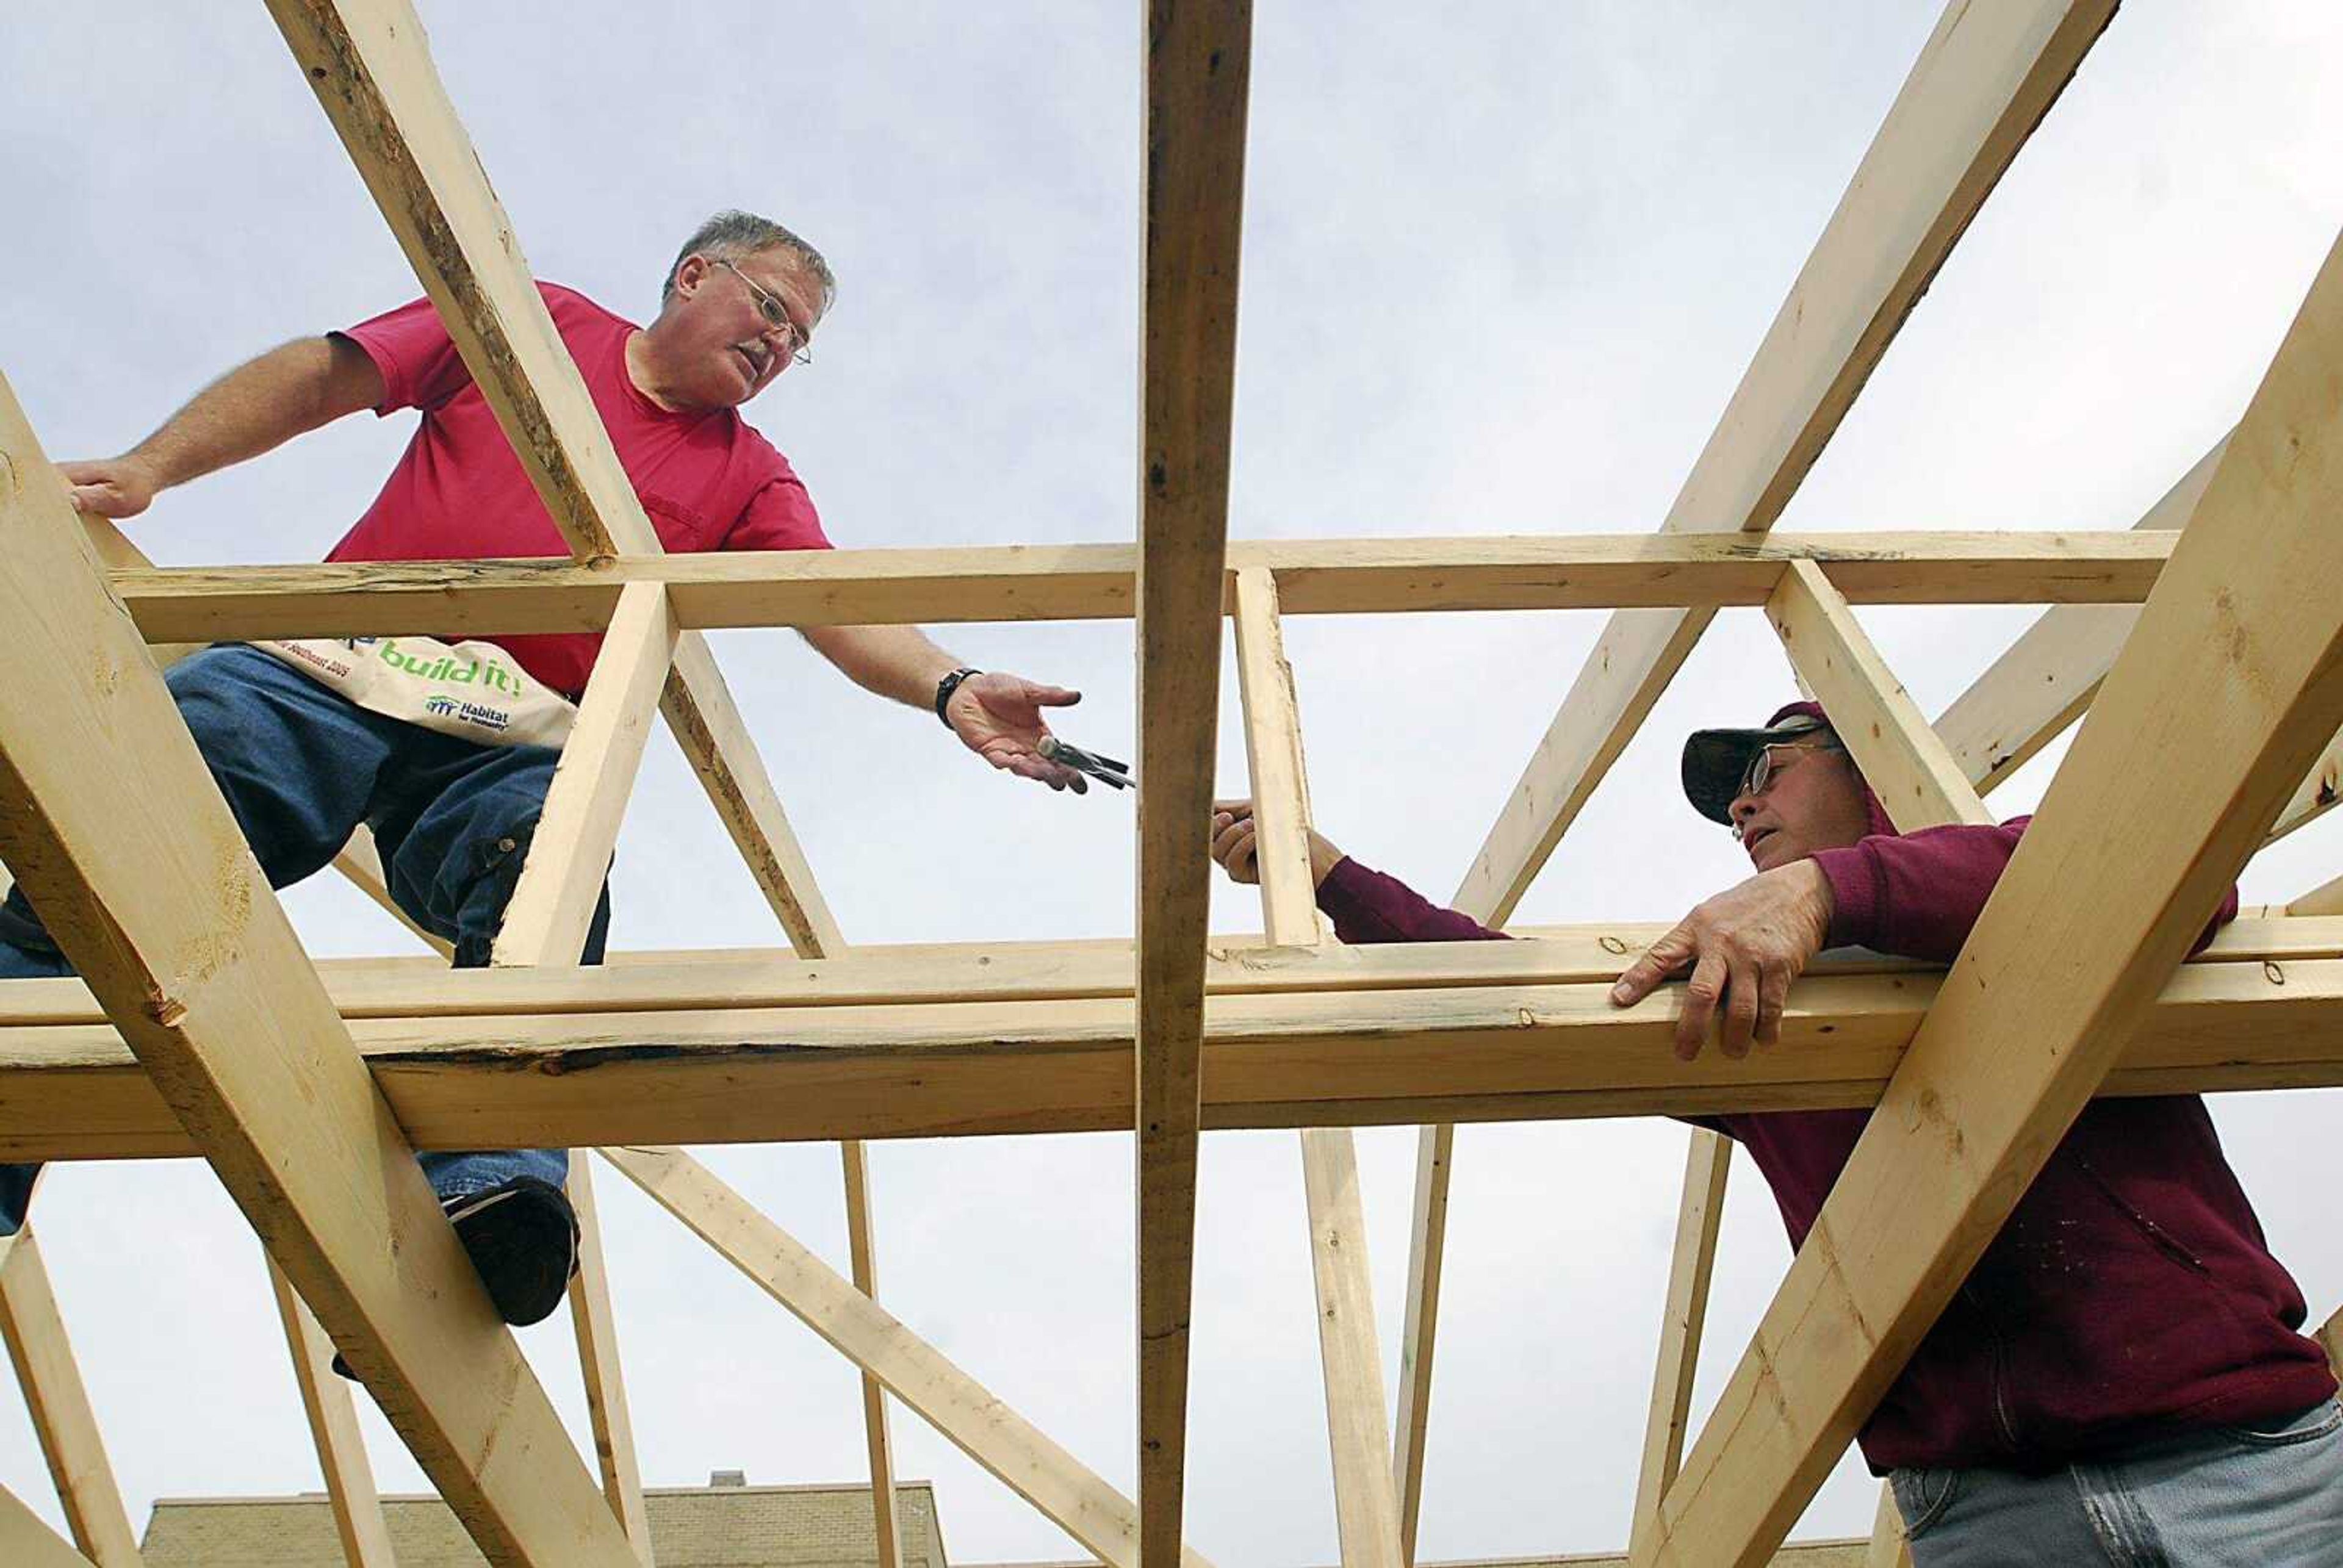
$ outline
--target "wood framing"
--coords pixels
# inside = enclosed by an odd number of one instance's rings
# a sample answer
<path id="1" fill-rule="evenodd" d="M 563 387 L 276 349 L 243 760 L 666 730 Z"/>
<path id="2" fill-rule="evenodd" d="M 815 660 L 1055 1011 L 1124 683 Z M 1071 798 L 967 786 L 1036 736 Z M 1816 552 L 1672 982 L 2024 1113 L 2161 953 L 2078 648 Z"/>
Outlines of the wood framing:
<path id="1" fill-rule="evenodd" d="M 225 637 L 377 635 L 420 628 L 471 635 L 600 630 L 628 587 L 663 586 L 685 628 L 1126 618 L 1132 615 L 1139 553 L 1128 545 L 854 549 L 623 557 L 592 565 L 550 559 L 116 569 L 109 578 L 146 634 Z M 1789 536 L 1666 534 L 1231 542 L 1228 569 L 1274 576 L 1284 614 L 1419 613 L 1515 609 L 1763 606 L 1794 561 L 1815 561 L 1852 603 L 2049 603 L 2066 607 L 2135 604 L 2148 595 L 2172 546 L 2164 534 L 2137 532 L 1970 533 L 1923 530 Z"/>
<path id="2" fill-rule="evenodd" d="M 106 594 L 85 538 L 6 385 L 0 383 L 0 461 L 14 478 L 0 497 L 0 646 L 28 672 L 0 694 L 0 849 L 43 911 L 48 930 L 114 1020 L 189 1140 L 198 1147 L 491 1561 L 624 1568 L 632 1562 L 545 1397 L 492 1308 L 222 800 L 133 627 Z"/>
<path id="3" fill-rule="evenodd" d="M 0 1239 L 0 1328 L 75 1544 L 98 1568 L 136 1568 L 141 1561 L 136 1536 L 114 1475 L 32 1229 L 28 1226 L 13 1236 Z"/>
<path id="4" fill-rule="evenodd" d="M 1731 1164 L 1732 1141 L 1705 1128 L 1696 1128 L 1691 1132 L 1664 1302 L 1652 1397 L 1645 1427 L 1631 1524 L 1631 1552 L 1644 1548 L 1657 1527 L 1659 1503 L 1677 1473 L 1689 1427 L 1690 1409 Z"/>
<path id="5" fill-rule="evenodd" d="M 1835 729 L 1860 772 L 1899 831 L 1951 822 L 1987 823 L 1994 820 L 1972 786 L 1855 621 L 1845 600 L 1811 562 L 1794 563 L 1766 609 L 1792 662 L 1833 720 Z"/>
<path id="6" fill-rule="evenodd" d="M 89 1560 L 73 1548 L 11 1491 L 0 1486 L 0 1556 L 19 1568 L 95 1568 Z"/>
<path id="7" fill-rule="evenodd" d="M 867 1369 L 861 1375 L 867 1451 L 873 1502 L 876 1558 L 880 1568 L 898 1568 L 902 1560 L 901 1529 L 894 1483 L 891 1425 L 885 1385 Z M 850 1141 L 840 1144 L 851 1274 L 854 1288 L 874 1302 L 877 1295 L 875 1240 L 871 1217 L 868 1151 L 861 1142 Z"/>
<path id="8" fill-rule="evenodd" d="M 83 980 L 0 982 L 0 1160 L 205 1158 L 260 1235 L 345 1554 L 354 1568 L 391 1568 L 391 1546 L 337 1353 L 357 1371 L 488 1561 L 503 1568 L 654 1568 L 588 1152 L 593 1149 L 859 1368 L 880 1564 L 903 1564 L 889 1401 L 898 1398 L 1111 1568 L 1210 1568 L 1183 1541 L 1198 1164 L 1208 1129 L 1298 1129 L 1343 1568 L 1413 1568 L 1457 1124 L 1858 1107 L 1875 1112 L 1704 1429 L 1685 1449 L 1732 1145 L 1704 1130 L 1691 1139 L 1625 1559 L 1636 1568 L 1911 1563 L 1892 1491 L 1865 1540 L 1776 1548 L 2090 1098 L 2343 1084 L 2343 877 L 2189 945 L 2244 859 L 2343 797 L 2343 250 L 2338 243 L 2241 421 L 2128 530 L 1771 532 L 1961 236 L 2110 21 L 2117 0 L 1950 0 L 1655 533 L 1229 541 L 1233 391 L 1252 45 L 1251 0 L 1147 0 L 1136 539 L 1105 544 L 666 555 L 439 78 L 411 0 L 267 0 L 272 15 L 569 551 L 568 558 L 157 568 L 105 518 L 75 518 L 5 380 L 0 410 L 0 848 Z M 1799 978 L 1772 1050 L 1675 1061 L 1676 989 L 1617 1008 L 1611 982 L 1665 928 L 1629 921 L 1544 929 L 1511 942 L 1342 947 L 1316 910 L 1307 775 L 1284 616 L 1606 608 L 1613 613 L 1458 888 L 1459 909 L 1502 926 L 1720 608 L 1759 608 L 1899 831 L 1993 820 L 1982 798 L 2087 711 L 2093 712 L 1954 965 L 1842 954 Z M 1135 929 L 1130 940 L 847 948 L 705 634 L 722 628 L 1054 620 L 1133 621 L 1140 757 Z M 156 669 L 212 639 L 397 634 L 588 633 L 601 648 L 486 968 L 451 971 L 423 957 L 310 962 L 198 759 Z M 1103 1131 L 1134 1135 L 1135 1488 L 1124 1496 L 878 1304 L 868 1140 Z M 602 1484 L 588 1472 L 439 1211 L 415 1151 L 567 1147 L 582 1246 L 569 1300 Z M 789 946 L 647 952 L 579 964 L 655 709 L 663 716 L 786 936 Z M 30 1231 L 0 1241 L 0 1319 L 78 1551 L 0 1489 L 0 1559 L 121 1568 L 139 1559 Z M 1860 628 L 1857 604 L 2050 605 L 1932 728 Z M 840 1140 L 851 1279 L 831 1269 L 676 1145 Z M 1388 1421 L 1353 1128 L 1420 1127 L 1397 1410 Z M 1232 627 L 1261 875 L 1262 931 L 1213 936 L 1208 855 L 1225 618 Z M 363 828 L 335 863 L 444 960 L 449 945 L 399 910 Z M 2343 1366 L 2343 1312 L 2318 1337 Z"/>
<path id="9" fill-rule="evenodd" d="M 1402 1539 L 1354 1143 L 1349 1129 L 1320 1128 L 1300 1133 L 1340 1545 L 1344 1568 L 1401 1568 L 1406 1560 Z M 1257 833 L 1255 856 L 1267 941 L 1275 946 L 1322 940 L 1309 850 L 1310 809 L 1298 705 L 1283 643 L 1275 578 L 1265 569 L 1247 567 L 1232 574 L 1232 604 L 1248 763 Z"/>
<path id="10" fill-rule="evenodd" d="M 1766 532 L 1785 507 L 1971 219 L 2116 11 L 2114 0 L 2022 0 L 1982 9 L 1954 0 L 1929 39 L 1664 523 L 1669 532 Z M 1697 639 L 1710 617 L 1696 610 L 1659 614 L 1624 611 L 1614 617 L 1460 888 L 1455 905 L 1489 923 L 1502 923 Z"/>
<path id="11" fill-rule="evenodd" d="M 2048 610 L 1940 715 L 1934 727 L 1977 792 L 1987 794 L 2083 714 L 2138 618 L 2137 609 L 2127 606 L 2061 606 Z M 2140 531 L 2176 531 L 2187 521 L 2227 447 L 2225 435 L 2134 526 Z"/>
<path id="12" fill-rule="evenodd" d="M 342 1552 L 348 1568 L 398 1568 L 347 1382 L 332 1371 L 334 1346 L 283 1272 L 272 1261 L 268 1266 L 273 1295 L 285 1332 Z"/>
<path id="13" fill-rule="evenodd" d="M 2319 749 L 2343 721 L 2343 686 L 2331 674 L 2343 649 L 2343 610 L 2326 588 L 2343 573 L 2343 538 L 2327 525 L 2343 486 L 2343 246 L 2330 254 L 2217 470 L 2148 608 L 1954 970 L 1664 1504 L 1661 1538 L 1639 1562 L 1747 1563 L 1772 1551 L 2102 1079 Z M 2181 779 L 2138 765 L 2138 759 L 2186 741 L 2207 766 Z M 2152 811 L 2160 833 L 2124 835 Z M 2046 948 L 2062 954 L 2055 971 L 2037 961 Z"/>
<path id="14" fill-rule="evenodd" d="M 956 1446 L 1112 1568 L 1132 1568 L 1142 1557 L 1140 1509 L 893 1317 L 679 1149 L 631 1146 L 605 1148 L 603 1157 L 815 1332 L 872 1376 Z M 1173 1557 L 1186 1568 L 1210 1568 L 1203 1557 L 1189 1550 Z"/>
<path id="15" fill-rule="evenodd" d="M 1139 729 L 1144 743 L 1138 807 L 1136 1130 L 1139 1563 L 1155 1568 L 1177 1558 L 1182 1529 L 1209 873 L 1206 848 L 1215 757 L 1240 249 L 1251 49 L 1251 0 L 1149 0 L 1146 68 L 1139 565 L 1136 578 Z"/>

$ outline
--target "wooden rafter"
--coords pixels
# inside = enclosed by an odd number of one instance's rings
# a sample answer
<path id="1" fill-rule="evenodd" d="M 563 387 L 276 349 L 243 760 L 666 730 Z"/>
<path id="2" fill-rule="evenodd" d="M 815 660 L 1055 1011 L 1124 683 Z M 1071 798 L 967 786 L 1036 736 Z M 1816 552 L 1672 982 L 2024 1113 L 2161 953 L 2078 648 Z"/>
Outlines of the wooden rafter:
<path id="1" fill-rule="evenodd" d="M 274 1261 L 269 1263 L 272 1292 L 286 1335 L 347 1568 L 397 1568 L 348 1382 L 332 1371 L 334 1345 Z"/>
<path id="2" fill-rule="evenodd" d="M 1631 1551 L 1644 1545 L 1657 1525 L 1659 1503 L 1677 1473 L 1689 1428 L 1690 1410 L 1731 1164 L 1732 1141 L 1704 1127 L 1691 1132 L 1664 1302 L 1652 1395 L 1643 1443 L 1631 1523 Z"/>
<path id="3" fill-rule="evenodd" d="M 0 692 L 0 845 L 64 951 L 117 1026 L 190 1144 L 199 1149 L 491 1561 L 626 1568 L 632 1560 L 510 1335 L 503 1328 L 222 799 L 133 627 L 106 593 L 85 537 L 5 382 L 0 384 L 0 459 L 15 480 L 0 496 L 0 644 L 32 673 Z"/>
<path id="4" fill-rule="evenodd" d="M 2115 0 L 2020 0 L 1985 8 L 1953 0 L 1926 45 L 1662 527 L 1669 532 L 1765 532 L 1781 514 L 1959 237 L 2115 12 Z M 1614 617 L 1458 892 L 1457 906 L 1491 923 L 1502 922 L 1706 627 L 1709 616 L 1694 611 Z"/>
<path id="5" fill-rule="evenodd" d="M 1139 1508 L 795 1240 L 681 1150 L 652 1146 L 614 1146 L 602 1151 L 607 1160 L 816 1333 L 870 1374 L 973 1460 L 1113 1568 L 1134 1568 L 1141 1560 Z M 1210 1568 L 1202 1556 L 1190 1550 L 1173 1558 L 1185 1568 Z"/>
<path id="6" fill-rule="evenodd" d="M 1765 534 L 1779 517 L 1975 215 L 2116 11 L 2115 0 L 2024 0 L 1986 8 L 1953 0 L 1928 40 L 1662 526 L 1666 532 Z M 1704 630 L 1713 610 L 1622 610 L 1614 615 L 1501 811 L 1452 901 L 1486 924 L 1502 925 Z M 1437 1302 L 1442 1238 L 1420 1226 L 1410 1252 L 1410 1299 Z M 1419 1422 L 1429 1404 L 1430 1346 L 1408 1342 L 1402 1358 L 1423 1385 L 1402 1391 Z M 1453 1155 L 1453 1145 L 1428 1134 L 1423 1154 Z M 1426 1211 L 1431 1226 L 1445 1225 L 1445 1204 Z"/>
<path id="7" fill-rule="evenodd" d="M 2343 537 L 2328 526 L 2343 486 L 2343 245 L 2328 257 L 2207 489 L 2158 588 L 1931 1010 L 1664 1504 L 1661 1537 L 1639 1563 L 1750 1563 L 1773 1550 L 2107 1072 L 2318 751 L 2343 721 L 2343 689 L 2331 674 L 2343 652 L 2343 610 L 2327 588 L 2343 573 Z M 2137 760 L 2185 740 L 2207 765 L 2178 778 Z M 2157 835 L 2127 830 L 2153 816 Z"/>
<path id="8" fill-rule="evenodd" d="M 1347 1128 L 1317 1128 L 1299 1134 L 1341 1551 L 1344 1568 L 1402 1568 L 1404 1561 L 1353 1136 Z M 1233 574 L 1233 612 L 1249 772 L 1257 831 L 1256 858 L 1266 938 L 1272 945 L 1314 944 L 1323 939 L 1309 856 L 1310 809 L 1302 741 L 1292 671 L 1285 656 L 1275 578 L 1264 568 L 1241 568 Z"/>
<path id="9" fill-rule="evenodd" d="M 1135 1063 L 1139 1563 L 1156 1568 L 1177 1560 L 1182 1531 L 1209 873 L 1206 848 L 1215 756 L 1251 35 L 1251 0 L 1150 0 L 1146 45 L 1139 558 L 1135 581 L 1139 724 L 1143 750 L 1139 798 Z"/>
<path id="10" fill-rule="evenodd" d="M 447 635 L 598 631 L 628 585 L 664 586 L 685 628 L 1119 618 L 1133 615 L 1138 552 L 1132 546 L 1099 544 L 625 556 L 591 566 L 559 560 L 381 562 L 116 569 L 109 580 L 148 637 L 349 636 L 428 628 Z M 2166 535 L 2130 530 L 2014 533 L 1915 530 L 1796 536 L 1644 534 L 1242 542 L 1228 546 L 1228 568 L 1273 573 L 1285 615 L 1764 605 L 1792 562 L 1816 562 L 1852 603 L 1971 603 L 2134 604 L 2147 597 L 2172 546 Z"/>
<path id="11" fill-rule="evenodd" d="M 95 1568 L 91 1562 L 46 1524 L 29 1506 L 5 1487 L 0 1487 L 0 1558 L 17 1568 Z"/>
<path id="12" fill-rule="evenodd" d="M 33 1231 L 29 1227 L 0 1241 L 0 1329 L 75 1543 L 96 1568 L 135 1568 L 141 1561 L 133 1528 L 117 1485 Z"/>
<path id="13" fill-rule="evenodd" d="M 417 1147 L 438 1149 L 822 1140 L 1102 1131 L 1129 1125 L 1132 1113 L 1132 1013 L 1127 983 L 1118 999 L 357 1019 L 347 1025 L 387 1101 Z M 1667 1049 L 1676 1003 L 1673 990 L 1624 1010 L 1607 1001 L 1610 980 L 1242 993 L 1213 998 L 1204 1038 L 1204 1128 L 1391 1125 L 1430 1121 L 1697 1114 L 1873 1104 L 1944 982 L 1940 975 L 1892 971 L 1802 978 L 1785 1016 L 1783 1047 L 1740 1060 L 1675 1064 Z M 2122 1095 L 2343 1084 L 2343 959 L 2279 955 L 2259 962 L 2191 962 L 2173 978 L 2105 1089 Z M 0 1159 L 170 1157 L 194 1151 L 144 1071 L 107 1025 L 0 1028 Z"/>
<path id="14" fill-rule="evenodd" d="M 1989 793 L 2083 714 L 2138 617 L 2133 606 L 2057 606 L 2046 611 L 1939 716 L 1934 727 L 1979 794 Z M 2224 436 L 2134 525 L 2138 531 L 2177 531 L 2191 516 L 2227 446 Z"/>

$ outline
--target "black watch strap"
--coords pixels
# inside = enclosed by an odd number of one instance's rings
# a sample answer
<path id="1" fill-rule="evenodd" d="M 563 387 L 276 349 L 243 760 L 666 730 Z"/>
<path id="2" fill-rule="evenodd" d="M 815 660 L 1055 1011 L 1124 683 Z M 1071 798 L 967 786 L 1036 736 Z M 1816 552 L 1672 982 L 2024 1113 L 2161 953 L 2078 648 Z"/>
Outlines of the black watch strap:
<path id="1" fill-rule="evenodd" d="M 950 721 L 946 715 L 947 706 L 952 695 L 966 678 L 983 672 L 976 668 L 964 667 L 951 671 L 938 681 L 933 704 L 938 719 L 949 729 Z"/>

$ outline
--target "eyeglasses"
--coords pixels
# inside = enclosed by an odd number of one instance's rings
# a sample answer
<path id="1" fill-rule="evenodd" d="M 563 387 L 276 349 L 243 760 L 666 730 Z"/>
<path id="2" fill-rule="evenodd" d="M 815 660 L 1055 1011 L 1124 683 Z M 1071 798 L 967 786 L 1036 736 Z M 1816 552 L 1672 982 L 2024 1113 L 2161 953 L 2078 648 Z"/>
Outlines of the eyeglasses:
<path id="1" fill-rule="evenodd" d="M 760 314 L 769 329 L 784 333 L 789 357 L 796 364 L 803 366 L 811 364 L 809 335 L 791 317 L 780 297 L 758 284 L 729 259 L 713 257 L 714 264 L 730 270 L 750 292 Z"/>
<path id="2" fill-rule="evenodd" d="M 1774 754 L 1778 751 L 1795 755 L 1806 752 L 1844 750 L 1843 747 L 1832 740 L 1811 743 L 1778 743 L 1762 747 L 1752 759 L 1740 782 L 1735 798 L 1756 797 L 1765 793 L 1778 772 L 1787 765 L 1787 761 L 1776 761 Z"/>

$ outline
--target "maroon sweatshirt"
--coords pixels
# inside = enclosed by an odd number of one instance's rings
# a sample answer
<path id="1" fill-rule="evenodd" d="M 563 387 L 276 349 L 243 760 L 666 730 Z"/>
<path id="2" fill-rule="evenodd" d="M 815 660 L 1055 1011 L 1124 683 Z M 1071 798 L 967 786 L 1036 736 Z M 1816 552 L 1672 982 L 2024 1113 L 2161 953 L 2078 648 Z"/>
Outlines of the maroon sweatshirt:
<path id="1" fill-rule="evenodd" d="M 1874 1473 L 1906 1466 L 1996 1466 L 2040 1472 L 2125 1444 L 2187 1429 L 2256 1422 L 2304 1411 L 2337 1391 L 2320 1346 L 2298 1332 L 2307 1314 L 2301 1292 L 2268 1251 L 2259 1224 L 2225 1157 L 2201 1098 L 2096 1099 L 2087 1107 L 1858 1436 Z M 2021 818 L 2001 827 L 1959 825 L 1873 837 L 1815 855 L 1836 900 L 1828 943 L 1947 963 L 1964 942 L 2025 826 Z M 1801 1244 L 1868 1120 L 1868 1110 L 1738 1113 L 1701 1121 L 1746 1147 L 1773 1191 L 1794 1246 Z M 1317 900 L 1352 943 L 1502 939 L 1459 912 L 1436 907 L 1397 880 L 1345 859 L 1323 881 Z M 2216 923 L 2235 917 L 2234 890 Z"/>

